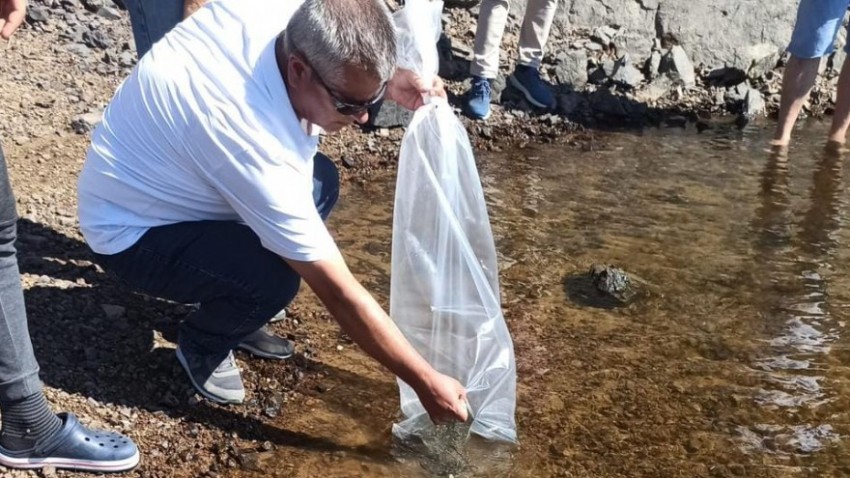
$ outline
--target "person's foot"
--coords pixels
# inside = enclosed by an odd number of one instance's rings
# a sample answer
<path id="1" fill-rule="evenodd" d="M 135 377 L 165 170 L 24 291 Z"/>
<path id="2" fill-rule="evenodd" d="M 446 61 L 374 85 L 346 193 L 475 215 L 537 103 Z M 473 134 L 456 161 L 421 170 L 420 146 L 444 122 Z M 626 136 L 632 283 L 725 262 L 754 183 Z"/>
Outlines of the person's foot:
<path id="1" fill-rule="evenodd" d="M 549 110 L 553 109 L 556 105 L 556 101 L 546 82 L 542 80 L 539 71 L 535 68 L 523 65 L 518 65 L 510 78 L 511 84 L 521 92 L 522 92 L 526 99 L 535 106 Z"/>
<path id="2" fill-rule="evenodd" d="M 0 465 L 11 468 L 31 469 L 42 468 L 47 466 L 93 472 L 117 472 L 130 470 L 139 463 L 139 453 L 135 444 L 127 437 L 118 433 L 92 430 L 82 425 L 72 413 L 61 413 L 57 415 L 62 421 L 62 426 L 56 433 L 38 442 L 31 448 L 25 450 L 13 451 L 0 447 Z"/>
<path id="3" fill-rule="evenodd" d="M 195 354 L 178 344 L 176 353 L 178 360 L 188 375 L 194 387 L 200 394 L 213 401 L 220 403 L 233 403 L 238 404 L 244 402 L 245 392 L 239 368 L 238 369 L 232 350 L 225 355 L 205 355 Z"/>
<path id="4" fill-rule="evenodd" d="M 292 356 L 294 352 L 294 347 L 291 341 L 274 335 L 269 333 L 267 329 L 263 327 L 245 338 L 239 343 L 237 347 L 259 357 L 270 359 L 286 359 Z"/>
<path id="5" fill-rule="evenodd" d="M 485 120 L 490 116 L 491 89 L 490 80 L 482 77 L 473 76 L 471 86 L 469 90 L 466 94 L 466 99 L 467 113 L 472 119 Z"/>
<path id="6" fill-rule="evenodd" d="M 770 146 L 773 148 L 787 148 L 790 142 L 790 138 L 784 138 L 780 137 L 778 138 L 774 138 L 774 139 L 770 141 Z"/>
<path id="7" fill-rule="evenodd" d="M 283 320 L 287 317 L 286 310 L 287 309 L 283 309 L 269 320 L 269 323 L 273 323 L 278 322 Z"/>
<path id="8" fill-rule="evenodd" d="M 846 154 L 849 150 L 843 141 L 838 141 L 829 139 L 826 143 L 824 150 L 828 154 L 837 155 L 841 155 Z"/>

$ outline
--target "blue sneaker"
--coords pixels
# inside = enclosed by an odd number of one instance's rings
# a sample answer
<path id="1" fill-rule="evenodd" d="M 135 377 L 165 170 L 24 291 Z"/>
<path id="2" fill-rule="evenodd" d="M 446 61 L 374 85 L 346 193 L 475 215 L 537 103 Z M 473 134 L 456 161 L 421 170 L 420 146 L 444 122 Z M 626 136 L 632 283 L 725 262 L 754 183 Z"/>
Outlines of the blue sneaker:
<path id="1" fill-rule="evenodd" d="M 491 89 L 490 80 L 482 77 L 473 76 L 471 86 L 467 94 L 467 106 L 468 114 L 472 119 L 486 120 L 490 115 Z"/>
<path id="2" fill-rule="evenodd" d="M 540 76 L 539 71 L 535 68 L 523 65 L 518 65 L 510 79 L 511 85 L 518 89 L 530 103 L 537 107 L 549 110 L 553 109 L 556 105 L 556 101 L 547 84 Z"/>

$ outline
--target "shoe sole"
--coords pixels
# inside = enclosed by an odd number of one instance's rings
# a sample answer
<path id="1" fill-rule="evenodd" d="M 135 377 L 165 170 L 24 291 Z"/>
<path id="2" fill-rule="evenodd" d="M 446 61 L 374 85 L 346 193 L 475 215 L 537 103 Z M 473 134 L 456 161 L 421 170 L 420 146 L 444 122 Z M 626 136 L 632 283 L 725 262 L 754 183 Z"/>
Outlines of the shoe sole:
<path id="1" fill-rule="evenodd" d="M 488 119 L 491 115 L 491 114 L 490 110 L 486 115 L 482 116 L 484 117 L 474 114 L 467 108 L 465 112 L 467 117 L 468 117 L 473 120 L 480 121 L 484 121 Z"/>
<path id="2" fill-rule="evenodd" d="M 286 355 L 279 354 L 275 354 L 263 351 L 252 346 L 248 344 L 242 344 L 240 343 L 237 348 L 248 352 L 256 356 L 263 358 L 269 359 L 284 360 L 292 357 L 295 353 L 284 354 Z"/>
<path id="3" fill-rule="evenodd" d="M 206 398 L 220 404 L 240 404 L 244 402 L 244 400 L 229 400 L 212 394 L 208 392 L 196 382 L 180 349 L 178 348 L 176 352 L 177 358 L 197 392 Z"/>
<path id="4" fill-rule="evenodd" d="M 269 323 L 274 323 L 282 321 L 286 319 L 287 315 L 285 310 L 283 310 L 271 318 L 268 322 Z"/>
<path id="5" fill-rule="evenodd" d="M 512 75 L 511 75 L 509 79 L 511 85 L 519 90 L 530 103 L 537 107 L 549 110 L 551 107 L 544 104 L 540 103 L 534 99 L 528 90 Z"/>
<path id="6" fill-rule="evenodd" d="M 98 461 L 63 458 L 13 458 L 0 454 L 0 465 L 10 468 L 23 469 L 37 469 L 49 466 L 56 468 L 92 472 L 119 472 L 131 470 L 137 466 L 140 460 L 140 455 L 138 449 L 133 456 L 121 460 L 107 461 Z"/>

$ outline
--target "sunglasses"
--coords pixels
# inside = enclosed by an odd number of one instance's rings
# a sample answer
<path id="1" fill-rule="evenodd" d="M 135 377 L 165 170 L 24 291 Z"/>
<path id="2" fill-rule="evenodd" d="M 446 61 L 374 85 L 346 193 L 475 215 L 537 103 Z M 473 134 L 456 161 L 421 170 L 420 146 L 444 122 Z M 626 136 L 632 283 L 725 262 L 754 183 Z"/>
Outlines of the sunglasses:
<path id="1" fill-rule="evenodd" d="M 327 92 L 331 98 L 338 113 L 345 116 L 358 116 L 362 114 L 371 107 L 382 101 L 387 89 L 387 82 L 384 82 L 381 86 L 375 97 L 365 102 L 349 102 L 342 99 L 329 87 L 309 62 L 303 55 L 299 55 L 304 62 L 310 67 L 312 76 L 317 80 Z"/>

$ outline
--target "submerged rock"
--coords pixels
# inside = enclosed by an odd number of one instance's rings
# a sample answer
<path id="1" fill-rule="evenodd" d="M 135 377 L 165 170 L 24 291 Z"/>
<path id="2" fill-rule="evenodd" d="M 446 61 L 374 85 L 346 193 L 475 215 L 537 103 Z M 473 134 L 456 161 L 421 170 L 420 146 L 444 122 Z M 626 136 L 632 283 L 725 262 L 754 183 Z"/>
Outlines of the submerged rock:
<path id="1" fill-rule="evenodd" d="M 628 303 L 638 295 L 638 290 L 637 281 L 633 280 L 631 276 L 623 270 L 609 265 L 597 264 L 593 264 L 590 269 L 589 273 L 593 284 L 600 293 L 611 297 L 623 303 Z"/>

